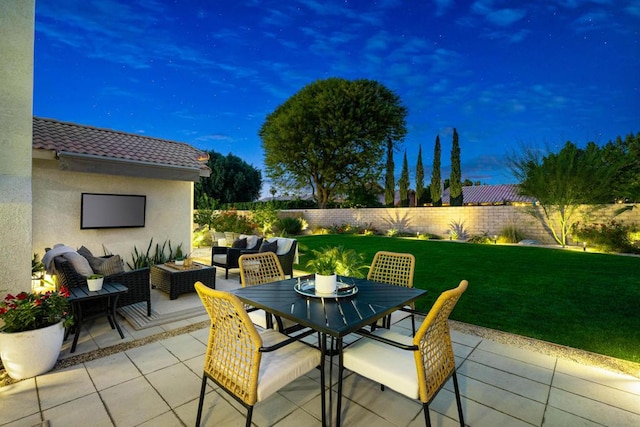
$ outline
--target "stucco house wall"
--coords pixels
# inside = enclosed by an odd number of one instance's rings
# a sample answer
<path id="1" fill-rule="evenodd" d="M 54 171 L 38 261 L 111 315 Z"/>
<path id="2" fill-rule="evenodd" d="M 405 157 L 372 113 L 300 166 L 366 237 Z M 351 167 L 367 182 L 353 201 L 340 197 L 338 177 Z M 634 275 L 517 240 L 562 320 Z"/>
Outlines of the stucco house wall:
<path id="1" fill-rule="evenodd" d="M 103 247 L 110 253 L 119 254 L 125 262 L 132 262 L 131 254 L 135 245 L 141 251 L 145 251 L 152 237 L 155 243 L 162 243 L 168 239 L 173 247 L 182 242 L 183 249 L 190 250 L 191 240 L 190 221 L 185 220 L 192 217 L 193 195 L 193 182 L 131 177 L 67 171 L 60 171 L 56 160 L 34 159 L 32 181 L 33 203 L 33 252 L 43 256 L 46 248 L 60 242 L 75 247 L 86 246 L 96 255 L 104 255 Z M 146 195 L 146 215 L 145 228 L 80 229 L 81 196 L 82 192 L 117 194 Z"/>

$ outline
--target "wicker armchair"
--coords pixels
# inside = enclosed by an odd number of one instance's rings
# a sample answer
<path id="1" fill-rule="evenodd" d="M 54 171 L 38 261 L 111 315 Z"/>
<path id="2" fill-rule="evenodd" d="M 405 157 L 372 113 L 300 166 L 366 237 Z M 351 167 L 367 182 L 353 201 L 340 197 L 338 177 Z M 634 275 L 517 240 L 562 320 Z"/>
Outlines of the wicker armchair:
<path id="1" fill-rule="evenodd" d="M 448 320 L 450 314 L 460 297 L 467 290 L 468 282 L 463 279 L 457 288 L 443 292 L 436 301 L 413 339 L 390 330 L 362 333 L 366 336 L 345 349 L 343 354 L 344 368 L 377 382 L 413 399 L 422 400 L 426 426 L 431 426 L 428 406 L 450 377 L 453 377 L 454 388 L 458 410 L 460 425 L 464 427 L 464 421 Z M 343 371 L 338 374 L 342 377 Z"/>
<path id="2" fill-rule="evenodd" d="M 251 426 L 253 407 L 256 403 L 264 400 L 281 388 L 319 366 L 321 371 L 321 398 L 323 426 L 325 424 L 324 365 L 320 351 L 297 340 L 270 329 L 260 332 L 255 328 L 242 303 L 236 296 L 227 292 L 217 291 L 197 282 L 195 287 L 211 320 L 208 344 L 205 355 L 204 367 L 196 423 L 196 427 L 201 424 L 204 399 L 208 378 L 213 381 L 247 409 L 246 426 Z M 207 424 L 213 425 L 214 421 L 210 420 Z M 311 335 L 312 331 L 303 336 Z"/>
<path id="3" fill-rule="evenodd" d="M 260 252 L 262 253 L 246 254 L 241 255 L 239 259 L 241 282 L 243 287 L 252 286 L 286 279 L 277 255 L 272 252 Z M 255 324 L 264 328 L 270 328 L 272 324 L 270 315 L 262 310 L 258 310 L 254 308 L 246 308 Z M 286 319 L 282 319 L 276 316 L 278 330 L 287 333 L 301 329 L 300 325 Z"/>
<path id="4" fill-rule="evenodd" d="M 128 292 L 120 296 L 118 300 L 117 306 L 120 307 L 146 301 L 147 307 L 147 315 L 151 316 L 151 301 L 149 279 L 149 267 L 106 276 L 105 275 L 104 283 L 120 283 L 128 288 Z M 69 287 L 75 287 L 82 286 L 87 284 L 85 277 L 76 272 L 70 262 L 61 256 L 54 257 L 55 274 L 59 284 Z"/>
<path id="5" fill-rule="evenodd" d="M 375 282 L 391 284 L 400 286 L 413 287 L 413 281 L 415 265 L 415 259 L 414 255 L 407 253 L 399 253 L 380 251 L 375 254 L 368 274 L 367 279 Z M 386 316 L 383 326 L 389 328 L 390 326 L 390 316 Z M 413 313 L 411 315 L 412 327 L 412 331 L 415 335 L 415 318 Z M 410 308 L 415 311 L 415 306 L 412 302 Z"/>

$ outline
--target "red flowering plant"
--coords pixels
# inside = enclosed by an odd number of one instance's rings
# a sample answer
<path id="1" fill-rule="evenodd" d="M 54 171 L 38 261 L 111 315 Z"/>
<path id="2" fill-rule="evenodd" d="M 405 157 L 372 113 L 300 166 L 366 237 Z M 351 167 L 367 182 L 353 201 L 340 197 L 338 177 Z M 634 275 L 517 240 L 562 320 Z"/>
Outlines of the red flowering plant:
<path id="1" fill-rule="evenodd" d="M 54 292 L 50 291 L 42 294 L 22 292 L 16 295 L 8 294 L 0 304 L 0 324 L 0 332 L 10 333 L 28 331 L 42 328 L 64 321 L 64 327 L 70 327 L 73 323 L 73 319 L 70 312 L 68 299 L 69 293 L 67 287 L 63 287 L 58 291 Z"/>

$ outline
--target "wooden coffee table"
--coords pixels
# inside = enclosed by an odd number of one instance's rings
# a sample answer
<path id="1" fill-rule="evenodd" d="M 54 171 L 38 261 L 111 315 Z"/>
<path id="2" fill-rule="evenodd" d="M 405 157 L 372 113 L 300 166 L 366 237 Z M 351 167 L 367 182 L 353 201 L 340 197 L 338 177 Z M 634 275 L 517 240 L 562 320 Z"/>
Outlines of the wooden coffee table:
<path id="1" fill-rule="evenodd" d="M 171 300 L 176 299 L 179 294 L 195 292 L 194 283 L 199 281 L 211 288 L 215 289 L 216 272 L 214 267 L 197 263 L 192 263 L 190 267 L 178 266 L 172 263 L 165 263 L 151 266 L 150 271 L 150 282 L 153 287 L 169 294 Z"/>

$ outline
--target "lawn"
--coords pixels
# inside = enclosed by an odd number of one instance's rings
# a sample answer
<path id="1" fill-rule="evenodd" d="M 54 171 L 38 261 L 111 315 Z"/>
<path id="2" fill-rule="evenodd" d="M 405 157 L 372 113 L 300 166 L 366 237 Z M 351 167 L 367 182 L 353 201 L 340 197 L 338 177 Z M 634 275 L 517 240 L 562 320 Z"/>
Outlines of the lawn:
<path id="1" fill-rule="evenodd" d="M 523 246 L 491 245 L 372 236 L 344 235 L 299 236 L 300 250 L 300 263 L 298 268 L 303 269 L 310 257 L 310 250 L 328 246 L 341 246 L 354 249 L 365 256 L 368 264 L 378 250 L 413 253 L 416 258 L 414 286 L 428 290 L 428 295 L 417 302 L 417 309 L 426 312 L 442 291 L 457 286 L 461 279 L 468 279 L 469 287 L 450 317 L 455 320 L 560 344 L 635 362 L 640 362 L 640 257 L 625 256 Z"/>

